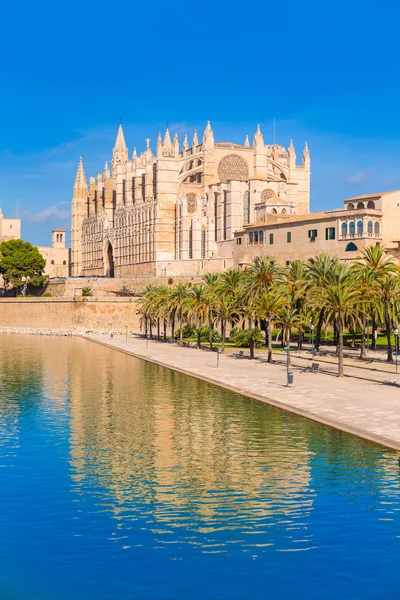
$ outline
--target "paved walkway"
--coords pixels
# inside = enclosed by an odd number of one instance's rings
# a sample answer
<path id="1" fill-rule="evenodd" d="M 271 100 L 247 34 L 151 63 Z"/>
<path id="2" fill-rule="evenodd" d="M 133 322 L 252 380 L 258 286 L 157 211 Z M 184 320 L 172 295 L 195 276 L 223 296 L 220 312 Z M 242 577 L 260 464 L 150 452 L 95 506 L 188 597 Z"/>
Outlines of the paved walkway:
<path id="1" fill-rule="evenodd" d="M 294 373 L 294 387 L 286 387 L 286 366 L 280 363 L 268 364 L 263 359 L 252 361 L 230 355 L 220 355 L 218 368 L 216 353 L 197 350 L 193 348 L 182 348 L 175 345 L 150 340 L 146 349 L 146 341 L 140 338 L 129 337 L 127 343 L 123 335 L 112 338 L 99 335 L 84 335 L 86 339 L 117 349 L 137 357 L 226 388 L 267 403 L 385 445 L 400 450 L 400 388 L 396 384 L 396 375 L 392 373 L 371 371 L 371 379 L 368 378 L 369 371 L 363 370 L 363 380 L 357 375 L 340 379 L 328 372 L 311 373 L 304 370 L 305 360 L 295 359 L 292 369 Z M 345 370 L 358 372 L 362 370 L 348 366 Z"/>

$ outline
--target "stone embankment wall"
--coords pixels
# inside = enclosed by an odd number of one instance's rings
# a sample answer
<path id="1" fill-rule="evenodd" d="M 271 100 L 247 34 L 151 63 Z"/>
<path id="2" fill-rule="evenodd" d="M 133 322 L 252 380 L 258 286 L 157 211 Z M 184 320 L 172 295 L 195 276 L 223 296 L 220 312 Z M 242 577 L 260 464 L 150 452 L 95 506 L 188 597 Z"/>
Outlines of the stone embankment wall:
<path id="1" fill-rule="evenodd" d="M 64 280 L 59 280 L 49 281 L 46 288 L 46 292 L 50 292 L 53 296 L 58 297 L 64 296 L 71 297 L 79 296 L 83 287 L 90 287 L 94 290 L 96 297 L 118 298 L 118 292 L 124 287 L 134 293 L 141 294 L 147 285 L 168 285 L 172 278 L 173 284 L 181 282 L 194 284 L 201 281 L 201 277 L 197 276 L 187 277 L 181 277 L 160 277 L 156 278 L 152 277 L 118 278 L 98 278 L 94 277 L 76 278 L 72 277 Z"/>
<path id="2" fill-rule="evenodd" d="M 138 333 L 140 328 L 140 317 L 137 313 L 139 306 L 137 298 L 115 298 L 111 300 L 106 298 L 85 298 L 76 299 L 64 297 L 56 298 L 6 298 L 0 299 L 0 329 L 49 330 L 56 330 L 66 332 L 104 332 L 112 329 L 116 331 L 125 331 L 125 325 L 132 332 Z"/>

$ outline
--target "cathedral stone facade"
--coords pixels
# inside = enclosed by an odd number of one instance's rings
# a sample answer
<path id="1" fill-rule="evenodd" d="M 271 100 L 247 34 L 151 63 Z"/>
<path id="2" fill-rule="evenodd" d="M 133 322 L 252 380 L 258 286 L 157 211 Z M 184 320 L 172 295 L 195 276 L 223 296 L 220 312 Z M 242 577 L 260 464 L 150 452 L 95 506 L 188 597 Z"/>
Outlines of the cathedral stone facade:
<path id="1" fill-rule="evenodd" d="M 213 130 L 208 122 L 201 143 L 195 131 L 191 145 L 185 135 L 181 148 L 176 133 L 172 140 L 168 128 L 163 139 L 159 133 L 155 156 L 150 147 L 150 140 L 146 139 L 146 150 L 138 156 L 135 150 L 130 159 L 121 124 L 112 153 L 111 170 L 106 162 L 103 172 L 91 177 L 87 185 L 82 159 L 79 163 L 72 202 L 72 236 L 71 271 L 72 276 L 105 275 L 110 277 L 196 275 L 206 272 L 217 271 L 233 265 L 234 232 L 270 213 L 303 215 L 309 212 L 310 192 L 310 159 L 307 143 L 304 149 L 301 165 L 297 165 L 294 146 L 291 141 L 287 150 L 276 144 L 265 145 L 259 126 L 250 145 L 247 135 L 243 145 L 227 142 L 215 142 Z"/>

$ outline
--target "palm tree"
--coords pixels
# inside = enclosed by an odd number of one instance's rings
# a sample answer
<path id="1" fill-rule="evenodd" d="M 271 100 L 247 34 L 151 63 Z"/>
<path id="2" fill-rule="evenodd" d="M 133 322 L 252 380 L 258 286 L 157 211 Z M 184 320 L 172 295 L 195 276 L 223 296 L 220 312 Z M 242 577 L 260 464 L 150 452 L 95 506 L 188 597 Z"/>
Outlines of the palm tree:
<path id="1" fill-rule="evenodd" d="M 361 299 L 359 289 L 354 287 L 352 275 L 346 264 L 336 264 L 332 268 L 329 276 L 324 286 L 318 288 L 314 288 L 310 296 L 310 303 L 317 308 L 324 307 L 325 314 L 335 324 L 337 332 L 338 377 L 343 377 L 343 332 L 345 320 L 351 317 L 357 318 L 359 304 Z"/>
<path id="2" fill-rule="evenodd" d="M 239 319 L 238 312 L 236 300 L 233 294 L 229 293 L 230 294 L 220 294 L 217 300 L 215 308 L 215 314 L 217 318 L 221 324 L 221 351 L 223 354 L 225 346 L 225 342 L 226 322 L 229 321 L 234 322 Z"/>
<path id="3" fill-rule="evenodd" d="M 207 314 L 208 306 L 206 295 L 206 289 L 204 283 L 199 285 L 194 285 L 190 290 L 190 294 L 189 309 L 191 313 L 196 316 L 197 322 L 197 348 L 200 349 L 201 345 L 201 328 L 204 322 L 205 316 Z"/>
<path id="4" fill-rule="evenodd" d="M 219 274 L 215 273 L 207 273 L 202 276 L 203 282 L 204 280 L 206 286 L 206 290 L 205 301 L 207 305 L 208 322 L 209 332 L 209 343 L 211 350 L 213 346 L 213 329 L 215 317 L 215 313 L 214 308 L 216 300 L 218 289 Z"/>
<path id="5" fill-rule="evenodd" d="M 284 296 L 278 288 L 272 288 L 265 292 L 255 300 L 256 313 L 258 317 L 267 321 L 267 339 L 268 351 L 267 362 L 272 362 L 272 338 L 273 322 L 284 308 L 286 301 Z"/>
<path id="6" fill-rule="evenodd" d="M 390 328 L 389 309 L 390 299 L 386 298 L 390 287 L 390 282 L 387 277 L 397 272 L 397 268 L 394 262 L 394 258 L 387 254 L 386 250 L 380 246 L 369 246 L 362 250 L 361 254 L 358 258 L 354 268 L 358 271 L 363 268 L 371 271 L 369 276 L 380 288 L 380 296 L 383 302 L 384 308 L 384 318 L 386 330 L 388 338 L 388 351 L 387 362 L 393 362 L 390 334 Z M 375 333 L 377 317 L 379 313 L 376 301 L 372 308 L 372 350 L 376 349 Z"/>
<path id="7" fill-rule="evenodd" d="M 298 314 L 303 313 L 307 288 L 309 283 L 308 280 L 306 268 L 304 262 L 299 260 L 294 260 L 289 267 L 284 270 L 282 278 L 285 287 L 289 295 L 290 306 L 296 310 Z M 304 331 L 304 327 L 300 326 L 298 328 L 298 340 L 297 349 L 301 351 L 303 341 Z"/>
<path id="8" fill-rule="evenodd" d="M 171 290 L 169 295 L 169 299 L 171 304 L 172 309 L 179 315 L 180 329 L 180 344 L 183 340 L 183 318 L 184 312 L 188 305 L 190 297 L 189 289 L 187 284 L 177 283 Z"/>
<path id="9" fill-rule="evenodd" d="M 308 260 L 306 264 L 306 268 L 308 272 L 309 280 L 309 288 L 316 290 L 325 288 L 329 283 L 330 277 L 338 262 L 336 258 L 334 258 L 327 254 L 322 254 Z M 322 303 L 317 307 L 319 312 L 316 330 L 315 345 L 316 350 L 318 351 L 320 344 L 321 336 L 321 332 L 325 317 L 325 308 Z"/>
<path id="10" fill-rule="evenodd" d="M 378 279 L 378 290 L 384 306 L 384 318 L 387 341 L 387 362 L 393 362 L 393 356 L 391 340 L 391 334 L 392 324 L 391 313 L 393 310 L 394 306 L 400 297 L 400 278 L 393 273 L 388 273 Z"/>

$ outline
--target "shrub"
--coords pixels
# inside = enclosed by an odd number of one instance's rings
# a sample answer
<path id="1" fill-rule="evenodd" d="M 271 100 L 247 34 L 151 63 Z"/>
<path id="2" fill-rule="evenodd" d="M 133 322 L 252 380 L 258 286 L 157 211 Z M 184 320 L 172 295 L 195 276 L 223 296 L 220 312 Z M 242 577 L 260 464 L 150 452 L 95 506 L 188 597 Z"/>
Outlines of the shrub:
<path id="1" fill-rule="evenodd" d="M 210 331 L 208 326 L 203 326 L 200 330 L 200 338 L 202 342 L 209 342 L 210 336 Z M 221 340 L 221 336 L 217 330 L 213 329 L 212 332 L 212 340 L 213 342 L 217 342 Z"/>
<path id="2" fill-rule="evenodd" d="M 195 325 L 193 325 L 185 324 L 182 330 L 182 337 L 184 338 L 188 338 L 195 337 L 196 335 L 196 329 Z M 180 329 L 179 329 L 175 331 L 175 338 L 180 338 Z"/>
<path id="3" fill-rule="evenodd" d="M 169 277 L 168 282 L 169 285 L 172 285 L 174 282 L 173 278 L 171 277 Z"/>
<path id="4" fill-rule="evenodd" d="M 231 330 L 230 335 L 230 340 L 234 343 L 236 347 L 245 348 L 249 347 L 249 333 L 248 329 L 243 330 L 236 327 Z M 252 329 L 252 335 L 255 346 L 260 346 L 263 338 L 263 335 L 261 331 L 257 326 Z"/>
<path id="5" fill-rule="evenodd" d="M 85 297 L 93 296 L 93 290 L 92 288 L 87 286 L 82 288 L 82 296 Z"/>
<path id="6" fill-rule="evenodd" d="M 52 297 L 52 294 L 49 292 L 44 292 L 42 295 L 42 297 Z"/>

